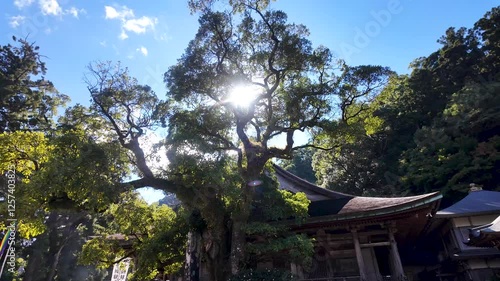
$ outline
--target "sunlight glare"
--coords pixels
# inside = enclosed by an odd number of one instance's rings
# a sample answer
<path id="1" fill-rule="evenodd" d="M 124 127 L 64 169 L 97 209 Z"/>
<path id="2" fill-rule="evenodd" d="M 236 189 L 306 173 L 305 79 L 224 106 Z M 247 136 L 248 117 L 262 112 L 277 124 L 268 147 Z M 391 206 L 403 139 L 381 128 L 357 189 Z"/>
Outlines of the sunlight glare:
<path id="1" fill-rule="evenodd" d="M 251 104 L 250 103 L 254 101 L 260 93 L 260 89 L 258 86 L 252 85 L 240 85 L 232 88 L 229 94 L 229 99 L 227 100 L 233 104 L 238 107 L 247 107 Z"/>

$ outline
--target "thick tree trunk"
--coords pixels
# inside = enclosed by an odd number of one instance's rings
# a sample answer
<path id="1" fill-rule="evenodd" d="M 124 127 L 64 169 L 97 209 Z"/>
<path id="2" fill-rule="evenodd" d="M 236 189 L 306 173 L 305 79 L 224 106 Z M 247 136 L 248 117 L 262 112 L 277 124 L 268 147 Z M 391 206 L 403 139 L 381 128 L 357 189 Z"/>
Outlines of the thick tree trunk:
<path id="1" fill-rule="evenodd" d="M 23 281 L 33 281 L 37 279 L 35 279 L 37 268 L 38 267 L 39 267 L 42 262 L 43 257 L 43 253 L 39 250 L 35 249 L 28 259 L 28 262 L 24 276 Z"/>
<path id="2" fill-rule="evenodd" d="M 244 251 L 246 237 L 243 228 L 246 224 L 246 220 L 239 218 L 242 220 L 234 220 L 232 227 L 231 248 L 231 252 L 230 256 L 231 260 L 231 273 L 234 275 L 238 273 L 239 271 L 245 255 L 245 249 Z"/>
<path id="3" fill-rule="evenodd" d="M 223 227 L 215 230 L 213 229 L 208 229 L 204 231 L 203 236 L 203 248 L 206 264 L 203 268 L 207 271 L 207 276 L 201 276 L 209 279 L 206 281 L 223 281 L 227 280 L 227 275 L 230 271 L 228 266 L 227 259 L 228 250 L 226 246 L 227 233 L 227 229 Z"/>
<path id="4" fill-rule="evenodd" d="M 238 274 L 245 258 L 245 254 L 246 234 L 244 230 L 248 222 L 250 215 L 254 192 L 254 187 L 247 184 L 259 179 L 264 164 L 260 163 L 249 163 L 248 167 L 252 167 L 247 170 L 242 187 L 242 199 L 239 207 L 232 218 L 231 248 L 230 259 L 231 257 L 231 273 L 234 275 Z"/>
<path id="5" fill-rule="evenodd" d="M 200 270 L 201 252 L 202 238 L 201 234 L 195 231 L 190 231 L 188 234 L 188 238 L 186 250 L 185 281 L 200 281 Z"/>
<path id="6" fill-rule="evenodd" d="M 53 262 L 50 268 L 50 270 L 46 279 L 47 281 L 51 281 L 54 280 L 59 262 L 59 261 L 61 254 L 62 251 L 66 244 L 66 240 L 59 249 L 57 253 L 54 258 Z"/>

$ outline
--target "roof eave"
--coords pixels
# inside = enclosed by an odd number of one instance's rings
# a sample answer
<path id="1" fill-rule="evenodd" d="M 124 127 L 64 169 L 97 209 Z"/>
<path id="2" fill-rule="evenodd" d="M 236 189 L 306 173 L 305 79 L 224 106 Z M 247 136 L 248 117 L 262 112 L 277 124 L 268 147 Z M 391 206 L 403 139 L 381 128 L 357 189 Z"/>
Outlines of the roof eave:
<path id="1" fill-rule="evenodd" d="M 437 193 L 432 196 L 420 199 L 413 202 L 402 204 L 403 205 L 394 206 L 376 210 L 372 210 L 357 212 L 341 214 L 330 215 L 312 218 L 309 218 L 307 223 L 329 222 L 360 219 L 372 218 L 387 215 L 395 214 L 414 209 L 437 202 L 442 198 L 442 194 Z"/>
<path id="2" fill-rule="evenodd" d="M 441 219 L 463 217 L 471 216 L 486 215 L 500 214 L 500 210 L 487 210 L 489 211 L 474 212 L 466 213 L 448 214 L 444 214 L 437 212 L 435 216 L 436 219 Z"/>

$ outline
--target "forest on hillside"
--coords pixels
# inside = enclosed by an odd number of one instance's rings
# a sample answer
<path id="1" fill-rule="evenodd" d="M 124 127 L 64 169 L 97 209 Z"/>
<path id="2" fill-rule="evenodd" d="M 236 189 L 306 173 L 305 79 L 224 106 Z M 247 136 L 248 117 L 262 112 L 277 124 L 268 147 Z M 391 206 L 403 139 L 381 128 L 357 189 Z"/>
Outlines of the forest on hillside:
<path id="1" fill-rule="evenodd" d="M 500 9 L 496 6 L 470 27 L 450 27 L 439 40 L 440 48 L 412 62 L 410 74 L 401 75 L 384 66 L 367 65 L 351 66 L 336 58 L 326 46 L 313 47 L 306 26 L 288 22 L 286 12 L 268 9 L 268 1 L 230 1 L 228 12 L 207 9 L 203 0 L 190 0 L 190 9 L 200 14 L 198 32 L 176 64 L 165 69 L 166 93 L 156 93 L 147 85 L 142 85 L 118 62 L 90 62 L 85 78 L 91 103 L 68 107 L 69 97 L 59 92 L 56 85 L 44 78 L 48 71 L 43 54 L 44 47 L 18 37 L 0 47 L 0 169 L 4 177 L 1 183 L 0 228 L 6 233 L 11 224 L 7 219 L 15 217 L 17 271 L 5 271 L 0 280 L 109 280 L 111 265 L 132 257 L 132 280 L 152 280 L 159 276 L 180 274 L 198 259 L 205 259 L 212 280 L 247 280 L 244 274 L 260 260 L 286 252 L 290 260 L 305 265 L 311 262 L 313 243 L 304 235 L 292 233 L 285 225 L 273 223 L 293 217 L 299 223 L 307 217 L 308 200 L 303 193 L 294 194 L 278 189 L 272 166 L 276 162 L 300 177 L 332 190 L 363 196 L 402 196 L 440 191 L 444 197 L 442 205 L 447 206 L 465 197 L 472 182 L 488 190 L 500 190 Z M 245 105 L 232 102 L 228 95 L 234 85 L 249 85 L 259 93 Z M 169 195 L 160 204 L 148 205 L 135 190 L 150 186 Z M 196 235 L 205 239 L 202 256 L 185 257 L 192 249 Z M 167 137 L 147 148 L 143 140 L 156 131 L 166 132 Z M 293 143 L 298 131 L 311 133 L 307 144 Z M 285 143 L 281 146 L 273 145 L 272 139 L 284 135 Z M 246 242 L 253 235 L 263 236 L 265 241 Z M 257 208 L 260 216 L 251 216 Z"/>
<path id="2" fill-rule="evenodd" d="M 499 181 L 499 133 L 500 129 L 499 100 L 499 24 L 498 10 L 494 9 L 471 28 L 458 28 L 450 27 L 438 41 L 442 47 L 426 57 L 416 58 L 411 64 L 411 73 L 407 75 L 392 75 L 376 97 L 360 104 L 355 117 L 331 121 L 331 127 L 321 133 L 324 142 L 335 148 L 331 151 L 304 150 L 295 154 L 293 160 L 286 162 L 289 170 L 324 187 L 351 194 L 362 195 L 420 194 L 435 191 L 444 193 L 446 206 L 464 197 L 467 193 L 472 182 L 488 190 L 497 190 Z M 355 75 L 356 69 L 349 71 Z M 347 75 L 345 79 L 353 79 Z"/>

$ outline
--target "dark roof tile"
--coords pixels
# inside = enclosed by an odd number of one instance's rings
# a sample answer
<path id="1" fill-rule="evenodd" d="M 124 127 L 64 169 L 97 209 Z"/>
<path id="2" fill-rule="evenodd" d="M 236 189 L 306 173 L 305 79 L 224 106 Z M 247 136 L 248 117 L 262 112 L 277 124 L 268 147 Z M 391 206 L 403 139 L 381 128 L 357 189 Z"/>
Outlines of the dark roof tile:
<path id="1" fill-rule="evenodd" d="M 471 215 L 475 215 L 491 213 L 500 213 L 500 192 L 482 190 L 471 192 L 464 198 L 455 204 L 436 213 L 436 217 L 438 218 L 457 217 Z"/>

